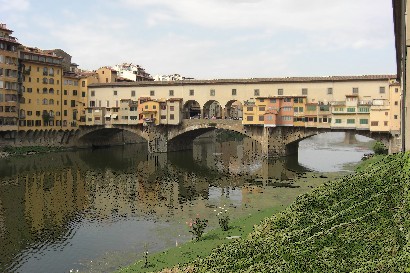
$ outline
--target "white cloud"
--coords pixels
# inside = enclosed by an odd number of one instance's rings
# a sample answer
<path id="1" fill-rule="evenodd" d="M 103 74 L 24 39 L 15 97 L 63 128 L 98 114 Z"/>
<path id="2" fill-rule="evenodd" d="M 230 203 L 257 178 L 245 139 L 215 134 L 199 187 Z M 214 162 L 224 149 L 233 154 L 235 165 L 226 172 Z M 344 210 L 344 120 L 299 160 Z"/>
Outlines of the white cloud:
<path id="1" fill-rule="evenodd" d="M 0 13 L 7 12 L 12 12 L 23 11 L 27 10 L 30 6 L 29 0 L 12 0 L 14 1 L 6 0 L 0 0 Z"/>

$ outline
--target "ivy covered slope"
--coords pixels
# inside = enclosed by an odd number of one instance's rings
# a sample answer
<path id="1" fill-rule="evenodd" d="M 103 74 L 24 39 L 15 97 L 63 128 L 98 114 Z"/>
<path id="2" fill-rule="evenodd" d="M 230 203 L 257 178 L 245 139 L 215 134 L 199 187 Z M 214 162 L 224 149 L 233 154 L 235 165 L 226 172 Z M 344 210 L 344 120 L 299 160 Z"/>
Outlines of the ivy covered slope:
<path id="1" fill-rule="evenodd" d="M 380 161 L 374 163 L 357 173 L 325 184 L 310 193 L 301 196 L 285 211 L 265 220 L 245 239 L 221 246 L 214 250 L 210 256 L 196 260 L 187 268 L 196 272 L 410 272 L 410 167 L 409 154 L 398 154 L 387 156 Z"/>

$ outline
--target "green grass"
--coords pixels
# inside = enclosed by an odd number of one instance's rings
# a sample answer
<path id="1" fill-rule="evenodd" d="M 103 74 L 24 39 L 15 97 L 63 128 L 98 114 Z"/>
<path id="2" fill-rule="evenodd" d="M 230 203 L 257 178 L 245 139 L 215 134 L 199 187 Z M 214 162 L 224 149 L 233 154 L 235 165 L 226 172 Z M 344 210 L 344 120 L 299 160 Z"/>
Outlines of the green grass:
<path id="1" fill-rule="evenodd" d="M 228 244 L 224 243 L 213 249 L 210 255 L 195 258 L 188 266 L 191 272 L 410 272 L 410 165 L 409 154 L 398 154 L 373 159 L 362 166 L 357 173 L 324 184 L 311 192 L 298 197 L 294 203 L 283 211 L 263 220 L 246 238 Z M 183 250 L 189 252 L 203 246 L 194 244 Z M 171 272 L 185 272 L 183 265 L 180 270 L 176 269 Z"/>
<path id="2" fill-rule="evenodd" d="M 230 228 L 228 231 L 224 231 L 220 228 L 210 231 L 203 235 L 202 239 L 199 241 L 190 241 L 179 246 L 160 253 L 155 253 L 148 256 L 148 267 L 144 269 L 144 261 L 142 258 L 134 264 L 126 268 L 120 270 L 117 272 L 148 272 L 157 271 L 177 265 L 187 263 L 199 257 L 204 257 L 210 254 L 214 248 L 224 243 L 228 243 L 231 241 L 237 239 L 225 239 L 229 236 L 240 236 L 243 238 L 253 231 L 254 224 L 261 222 L 264 218 L 272 216 L 276 211 L 273 209 L 266 209 L 232 221 L 229 224 Z"/>

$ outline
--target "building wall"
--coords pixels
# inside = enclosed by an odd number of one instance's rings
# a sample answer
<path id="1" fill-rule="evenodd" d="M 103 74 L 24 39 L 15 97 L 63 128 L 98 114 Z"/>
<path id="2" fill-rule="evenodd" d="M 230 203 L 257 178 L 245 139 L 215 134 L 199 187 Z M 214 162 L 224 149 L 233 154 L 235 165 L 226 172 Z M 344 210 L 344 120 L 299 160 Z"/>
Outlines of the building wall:
<path id="1" fill-rule="evenodd" d="M 23 82 L 24 90 L 23 97 L 25 103 L 20 105 L 21 111 L 25 116 L 20 118 L 19 125 L 19 130 L 57 130 L 61 129 L 62 115 L 61 95 L 62 79 L 62 73 L 61 58 L 47 54 L 44 54 L 36 49 L 32 51 L 26 50 L 20 51 L 20 60 L 23 71 Z"/>
<path id="2" fill-rule="evenodd" d="M 0 24 L 0 131 L 17 130 L 18 128 L 19 104 L 20 99 L 18 79 L 18 57 L 17 48 L 19 44 L 15 38 L 11 36 L 13 31 L 8 29 L 5 24 Z"/>
<path id="3" fill-rule="evenodd" d="M 398 83 L 393 83 L 390 87 L 390 100 L 389 98 L 390 104 L 390 129 L 391 131 L 396 133 L 400 133 L 401 121 L 401 99 L 400 84 Z"/>

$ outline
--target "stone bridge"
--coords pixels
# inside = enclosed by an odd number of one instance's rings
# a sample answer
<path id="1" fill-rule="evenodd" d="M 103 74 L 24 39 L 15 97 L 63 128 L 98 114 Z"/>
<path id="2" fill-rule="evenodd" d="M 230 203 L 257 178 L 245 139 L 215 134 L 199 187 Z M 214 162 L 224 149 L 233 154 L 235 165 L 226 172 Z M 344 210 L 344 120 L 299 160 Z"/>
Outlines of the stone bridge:
<path id="1" fill-rule="evenodd" d="M 284 156 L 297 153 L 300 141 L 317 134 L 328 132 L 346 132 L 351 135 L 357 134 L 369 137 L 382 142 L 389 148 L 390 152 L 396 152 L 394 145 L 398 140 L 388 132 L 371 132 L 367 130 L 341 129 L 298 127 L 270 127 L 243 125 L 240 120 L 217 119 L 213 120 L 207 119 L 184 119 L 180 125 L 162 125 L 152 126 L 132 125 L 88 126 L 72 133 L 66 140 L 68 145 L 73 146 L 102 146 L 106 145 L 130 143 L 136 141 L 131 141 L 131 135 L 138 136 L 148 142 L 148 150 L 152 153 L 159 153 L 192 149 L 194 139 L 200 135 L 213 130 L 218 129 L 233 131 L 247 136 L 261 144 L 263 153 L 266 157 L 275 157 Z"/>

